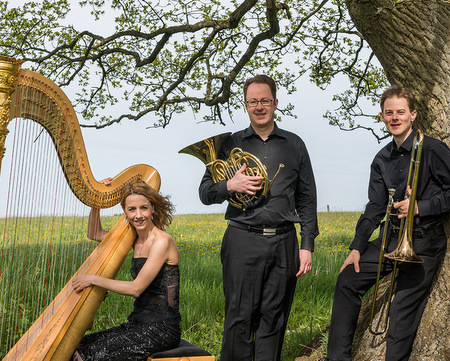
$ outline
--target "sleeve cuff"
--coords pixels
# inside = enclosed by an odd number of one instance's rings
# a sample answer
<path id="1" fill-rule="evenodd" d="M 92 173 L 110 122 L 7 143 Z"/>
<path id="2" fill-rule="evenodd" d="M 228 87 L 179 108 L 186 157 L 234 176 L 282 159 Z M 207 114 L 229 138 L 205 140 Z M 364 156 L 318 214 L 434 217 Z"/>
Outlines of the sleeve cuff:
<path id="1" fill-rule="evenodd" d="M 309 250 L 312 252 L 314 252 L 314 240 L 303 240 L 302 238 L 301 245 L 300 249 L 304 249 Z"/>
<path id="2" fill-rule="evenodd" d="M 431 201 L 429 200 L 418 200 L 417 203 L 418 208 L 419 212 L 419 216 L 422 217 L 432 215 L 431 206 Z"/>
<path id="3" fill-rule="evenodd" d="M 218 194 L 225 199 L 229 197 L 230 195 L 227 188 L 227 181 L 222 182 L 218 183 Z"/>
<path id="4" fill-rule="evenodd" d="M 357 250 L 361 253 L 359 254 L 363 254 L 366 249 L 368 245 L 368 242 L 359 240 L 355 238 L 349 247 L 350 250 L 356 249 Z"/>

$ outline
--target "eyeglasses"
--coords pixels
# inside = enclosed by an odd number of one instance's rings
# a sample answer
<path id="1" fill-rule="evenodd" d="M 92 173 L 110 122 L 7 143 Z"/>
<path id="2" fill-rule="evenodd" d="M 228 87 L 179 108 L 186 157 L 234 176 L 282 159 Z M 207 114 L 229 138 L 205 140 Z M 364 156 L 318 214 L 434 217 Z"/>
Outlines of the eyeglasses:
<path id="1" fill-rule="evenodd" d="M 270 106 L 271 104 L 275 99 L 270 99 L 264 98 L 260 100 L 252 99 L 246 102 L 249 108 L 250 107 L 254 107 L 258 106 L 258 103 L 261 103 L 262 106 Z"/>

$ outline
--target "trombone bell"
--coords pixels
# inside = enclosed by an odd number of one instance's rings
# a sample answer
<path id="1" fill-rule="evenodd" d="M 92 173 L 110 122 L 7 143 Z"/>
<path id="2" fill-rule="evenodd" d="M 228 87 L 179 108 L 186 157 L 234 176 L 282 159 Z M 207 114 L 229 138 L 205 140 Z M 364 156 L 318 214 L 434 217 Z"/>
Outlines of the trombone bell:
<path id="1" fill-rule="evenodd" d="M 398 245 L 396 249 L 393 252 L 383 255 L 387 258 L 398 261 L 414 263 L 423 263 L 424 261 L 419 257 L 415 253 L 411 245 L 413 243 L 408 240 L 408 235 L 405 231 L 402 240 Z"/>

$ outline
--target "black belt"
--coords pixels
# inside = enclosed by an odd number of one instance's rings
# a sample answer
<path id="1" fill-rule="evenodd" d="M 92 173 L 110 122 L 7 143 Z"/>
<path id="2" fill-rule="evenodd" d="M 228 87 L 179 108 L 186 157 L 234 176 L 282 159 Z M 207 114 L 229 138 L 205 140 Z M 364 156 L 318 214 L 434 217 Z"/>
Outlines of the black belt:
<path id="1" fill-rule="evenodd" d="M 421 237 L 425 235 L 426 234 L 434 233 L 442 228 L 442 223 L 437 223 L 427 228 L 413 228 L 412 235 L 415 236 Z M 389 226 L 394 234 L 398 235 L 400 230 L 400 227 L 390 224 Z"/>
<path id="2" fill-rule="evenodd" d="M 286 233 L 294 229 L 295 229 L 294 223 L 290 223 L 283 226 L 279 226 L 274 228 L 266 227 L 261 227 L 248 225 L 238 222 L 231 220 L 229 222 L 229 226 L 231 226 L 237 228 L 264 235 L 269 236 L 278 235 Z"/>

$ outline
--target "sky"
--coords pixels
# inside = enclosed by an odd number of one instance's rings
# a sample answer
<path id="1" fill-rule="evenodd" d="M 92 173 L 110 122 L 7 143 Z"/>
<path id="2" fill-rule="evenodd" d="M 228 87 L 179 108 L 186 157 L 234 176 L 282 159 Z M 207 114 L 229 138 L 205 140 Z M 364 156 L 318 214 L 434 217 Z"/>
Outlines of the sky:
<path id="1" fill-rule="evenodd" d="M 229 120 L 226 126 L 202 122 L 201 118 L 196 118 L 191 112 L 181 115 L 173 120 L 165 129 L 159 128 L 145 129 L 154 122 L 151 116 L 146 120 L 135 122 L 128 121 L 99 130 L 84 127 L 82 131 L 92 171 L 97 180 L 115 175 L 132 164 L 146 163 L 157 169 L 162 178 L 161 193 L 170 196 L 178 214 L 224 212 L 227 204 L 206 206 L 201 203 L 198 196 L 198 187 L 206 166 L 198 159 L 190 155 L 177 153 L 183 148 L 202 139 L 225 132 L 232 132 L 248 127 L 250 118 L 242 109 L 234 114 L 234 123 Z M 327 211 L 328 207 L 332 211 L 362 211 L 367 201 L 367 190 L 371 160 L 386 141 L 381 144 L 367 131 L 361 130 L 346 132 L 329 125 L 323 115 L 327 110 L 336 108 L 338 104 L 331 102 L 333 90 L 321 91 L 304 79 L 297 84 L 298 92 L 289 96 L 278 95 L 280 108 L 288 102 L 295 104 L 295 113 L 298 117 L 284 117 L 278 126 L 295 133 L 303 139 L 307 146 L 314 170 L 318 195 L 318 211 Z"/>
<path id="2" fill-rule="evenodd" d="M 176 214 L 225 212 L 227 204 L 206 206 L 201 203 L 198 196 L 198 187 L 206 166 L 195 157 L 185 154 L 179 154 L 178 150 L 203 139 L 225 132 L 232 132 L 248 127 L 249 123 L 248 115 L 241 109 L 233 114 L 233 121 L 226 120 L 226 126 L 203 122 L 201 116 L 196 116 L 190 112 L 176 116 L 166 128 L 147 128 L 155 122 L 154 116 L 150 115 L 138 122 L 126 121 L 103 129 L 81 128 L 93 176 L 98 180 L 114 176 L 133 164 L 146 163 L 157 169 L 162 178 L 161 193 L 170 196 L 176 208 Z M 285 117 L 278 123 L 279 127 L 293 132 L 300 136 L 307 146 L 314 170 L 318 195 L 318 211 L 362 211 L 367 201 L 367 192 L 370 164 L 376 153 L 389 139 L 380 144 L 368 131 L 360 130 L 346 132 L 328 124 L 323 115 L 328 110 L 332 110 L 340 105 L 331 101 L 333 94 L 345 90 L 345 85 L 337 82 L 325 92 L 319 89 L 304 76 L 296 84 L 298 91 L 291 95 L 283 95 L 283 89 L 279 89 L 279 107 L 283 108 L 289 102 L 295 105 L 294 113 L 299 117 Z M 89 20 L 87 16 L 78 16 L 74 13 L 78 30 L 84 27 Z M 364 109 L 366 114 L 378 112 L 377 108 Z M 17 5 L 21 5 L 22 0 L 17 0 Z"/>
<path id="3" fill-rule="evenodd" d="M 232 132 L 248 127 L 250 119 L 243 109 L 232 114 L 234 122 L 225 118 L 226 126 L 203 122 L 202 116 L 196 116 L 190 112 L 176 116 L 166 128 L 149 128 L 155 121 L 154 116 L 150 115 L 138 122 L 126 121 L 101 129 L 81 128 L 91 170 L 97 180 L 115 176 L 131 165 L 144 163 L 156 168 L 161 177 L 161 193 L 170 196 L 176 210 L 176 214 L 201 213 L 221 213 L 225 211 L 227 204 L 207 206 L 199 202 L 198 187 L 205 170 L 205 165 L 194 156 L 178 153 L 182 148 L 201 140 L 225 132 Z M 329 211 L 362 211 L 367 201 L 367 189 L 371 161 L 382 145 L 389 141 L 379 144 L 373 135 L 367 131 L 361 130 L 346 132 L 328 124 L 323 115 L 326 111 L 336 108 L 338 104 L 331 101 L 334 92 L 341 91 L 336 83 L 333 88 L 322 92 L 305 78 L 298 81 L 296 94 L 285 95 L 282 89 L 278 92 L 279 108 L 290 102 L 295 105 L 294 112 L 298 118 L 284 116 L 278 127 L 294 132 L 304 140 L 310 156 L 316 180 L 319 212 Z M 7 151 L 2 165 L 3 171 L 8 167 L 9 145 L 13 138 L 11 132 L 7 139 Z M 6 194 L 4 173 L 0 180 L 0 194 Z M 12 131 L 13 121 L 8 128 Z M 5 211 L 0 209 L 1 215 Z"/>

